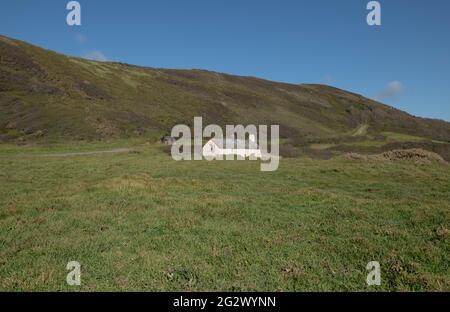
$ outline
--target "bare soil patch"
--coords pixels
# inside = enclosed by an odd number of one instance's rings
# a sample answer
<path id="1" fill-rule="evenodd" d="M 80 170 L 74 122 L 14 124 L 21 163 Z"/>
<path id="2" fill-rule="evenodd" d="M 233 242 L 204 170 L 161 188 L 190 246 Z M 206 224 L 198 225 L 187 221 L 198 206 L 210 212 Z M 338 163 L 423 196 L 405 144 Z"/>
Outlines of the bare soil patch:
<path id="1" fill-rule="evenodd" d="M 350 160 L 363 160 L 386 161 L 411 160 L 417 162 L 436 162 L 448 164 L 439 154 L 421 149 L 407 149 L 405 150 L 394 150 L 385 152 L 380 154 L 372 155 L 363 155 L 356 153 L 349 153 L 344 155 L 344 158 Z"/>

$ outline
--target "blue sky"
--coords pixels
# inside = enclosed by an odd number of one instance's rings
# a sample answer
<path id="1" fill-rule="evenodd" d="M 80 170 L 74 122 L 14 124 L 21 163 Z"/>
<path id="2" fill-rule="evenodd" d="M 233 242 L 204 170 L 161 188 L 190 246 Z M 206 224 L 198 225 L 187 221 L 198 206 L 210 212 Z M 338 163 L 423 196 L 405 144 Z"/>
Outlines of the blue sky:
<path id="1" fill-rule="evenodd" d="M 319 83 L 331 85 L 365 95 L 419 116 L 450 120 L 450 0 L 381 0 L 382 12 L 382 26 L 370 28 L 366 22 L 368 0 L 221 0 L 108 0 L 79 0 L 82 10 L 82 25 L 69 27 L 66 23 L 66 0 L 13 0 L 0 3 L 0 34 L 23 40 L 53 50 L 70 55 L 125 62 L 144 66 L 170 68 L 198 68 L 292 83 Z"/>

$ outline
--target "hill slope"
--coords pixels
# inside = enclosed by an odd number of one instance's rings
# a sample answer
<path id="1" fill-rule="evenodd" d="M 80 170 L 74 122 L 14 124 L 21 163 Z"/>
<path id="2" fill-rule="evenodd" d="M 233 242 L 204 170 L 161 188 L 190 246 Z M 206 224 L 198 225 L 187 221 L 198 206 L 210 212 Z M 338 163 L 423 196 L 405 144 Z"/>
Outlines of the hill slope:
<path id="1" fill-rule="evenodd" d="M 241 77 L 200 70 L 176 70 L 145 68 L 119 63 L 92 61 L 66 56 L 19 41 L 0 36 L 0 141 L 34 140 L 38 137 L 44 140 L 80 139 L 139 136 L 158 136 L 168 132 L 177 123 L 191 124 L 194 116 L 203 116 L 206 123 L 229 124 L 279 124 L 282 137 L 311 142 L 336 137 L 348 138 L 369 135 L 373 137 L 388 132 L 448 142 L 450 138 L 450 124 L 442 121 L 418 118 L 361 96 L 331 87 L 319 85 L 297 85 L 273 82 L 251 77 Z"/>

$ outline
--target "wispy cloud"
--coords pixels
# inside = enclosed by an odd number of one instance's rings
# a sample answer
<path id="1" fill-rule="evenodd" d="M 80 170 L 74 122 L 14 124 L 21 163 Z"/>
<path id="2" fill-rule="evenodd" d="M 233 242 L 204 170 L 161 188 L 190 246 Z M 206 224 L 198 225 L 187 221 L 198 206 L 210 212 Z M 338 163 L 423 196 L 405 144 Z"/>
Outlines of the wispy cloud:
<path id="1" fill-rule="evenodd" d="M 89 51 L 83 54 L 82 57 L 91 60 L 104 62 L 109 60 L 107 58 L 101 51 L 97 50 L 91 50 L 93 51 Z"/>
<path id="2" fill-rule="evenodd" d="M 381 100 L 385 100 L 394 98 L 398 96 L 403 90 L 403 86 L 401 82 L 397 80 L 393 81 L 391 81 L 376 97 L 376 99 Z"/>
<path id="3" fill-rule="evenodd" d="M 89 50 L 85 49 L 84 53 L 80 56 L 83 58 L 96 61 L 100 61 L 103 62 L 108 61 L 107 57 L 105 56 L 103 52 L 97 49 Z M 80 33 L 75 33 L 75 37 L 74 37 L 77 43 L 82 44 L 86 43 L 88 40 L 87 36 Z"/>
<path id="4" fill-rule="evenodd" d="M 76 33 L 75 35 L 75 39 L 78 43 L 82 44 L 86 42 L 87 42 L 87 37 L 84 35 L 80 33 Z"/>

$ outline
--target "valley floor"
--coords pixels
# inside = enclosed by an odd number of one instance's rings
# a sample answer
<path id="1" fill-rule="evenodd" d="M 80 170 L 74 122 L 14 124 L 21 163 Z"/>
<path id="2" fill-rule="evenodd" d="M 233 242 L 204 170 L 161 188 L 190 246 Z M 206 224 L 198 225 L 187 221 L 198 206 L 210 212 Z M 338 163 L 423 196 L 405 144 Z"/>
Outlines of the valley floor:
<path id="1" fill-rule="evenodd" d="M 313 160 L 306 158 L 282 159 L 277 172 L 261 172 L 256 161 L 175 162 L 158 145 L 146 144 L 130 145 L 95 143 L 82 146 L 69 144 L 55 147 L 19 147 L 0 144 L 0 290 L 14 291 L 25 290 L 81 290 L 85 291 L 124 290 L 172 291 L 179 290 L 270 291 L 351 290 L 371 291 L 384 290 L 450 290 L 450 166 L 436 163 L 420 164 L 407 161 L 389 162 L 352 161 L 343 159 Z M 382 286 L 369 288 L 366 284 L 366 264 L 377 260 L 381 266 Z M 81 286 L 68 286 L 66 282 L 66 264 L 73 260 L 81 262 Z M 129 152 L 92 154 L 58 155 L 76 152 L 113 150 L 117 148 L 133 148 Z"/>

